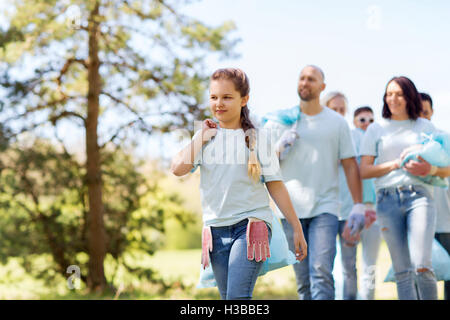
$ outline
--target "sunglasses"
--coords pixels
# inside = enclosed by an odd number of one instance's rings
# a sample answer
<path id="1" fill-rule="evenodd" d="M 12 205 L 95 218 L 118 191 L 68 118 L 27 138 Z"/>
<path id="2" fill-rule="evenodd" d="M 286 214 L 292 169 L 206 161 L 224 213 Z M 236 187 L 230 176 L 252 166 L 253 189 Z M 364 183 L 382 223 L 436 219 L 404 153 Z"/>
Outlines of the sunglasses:
<path id="1" fill-rule="evenodd" d="M 369 123 L 373 123 L 374 121 L 374 119 L 373 118 L 369 118 L 361 117 L 356 119 L 361 123 L 365 123 L 367 122 Z"/>

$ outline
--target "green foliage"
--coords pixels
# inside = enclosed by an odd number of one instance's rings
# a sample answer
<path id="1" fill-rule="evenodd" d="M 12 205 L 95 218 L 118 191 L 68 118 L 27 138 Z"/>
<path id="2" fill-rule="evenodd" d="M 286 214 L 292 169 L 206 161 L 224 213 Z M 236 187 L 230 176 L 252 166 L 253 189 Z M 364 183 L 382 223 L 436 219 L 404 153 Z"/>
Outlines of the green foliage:
<path id="1" fill-rule="evenodd" d="M 7 30 L 0 30 L 0 113 L 1 131 L 0 144 L 3 150 L 12 142 L 1 158 L 2 166 L 0 192 L 0 259 L 35 254 L 51 254 L 56 272 L 63 275 L 69 265 L 78 265 L 84 268 L 90 259 L 94 262 L 89 265 L 91 289 L 104 289 L 103 264 L 105 243 L 103 235 L 105 230 L 107 257 L 126 269 L 143 276 L 154 277 L 151 271 L 138 269 L 128 264 L 124 252 L 152 253 L 163 243 L 167 217 L 175 219 L 184 226 L 196 220 L 184 207 L 179 196 L 162 191 L 154 179 L 145 179 L 131 156 L 124 151 L 124 146 L 138 138 L 139 134 L 166 133 L 178 128 L 186 128 L 192 132 L 195 119 L 203 119 L 207 111 L 203 104 L 209 73 L 204 63 L 206 55 L 213 53 L 230 58 L 237 39 L 228 38 L 235 27 L 231 21 L 218 26 L 210 26 L 182 14 L 183 7 L 190 1 L 166 0 L 120 0 L 116 1 L 54 0 L 13 0 L 14 9 L 6 19 Z M 58 146 L 39 139 L 32 144 L 21 145 L 29 136 L 48 137 L 49 128 L 59 132 L 77 133 L 81 127 L 86 135 L 74 143 L 84 140 L 85 153 L 81 158 L 70 152 L 72 145 L 62 137 Z M 101 223 L 88 223 L 94 218 L 104 223 L 104 231 Z M 82 162 L 79 158 L 90 159 L 90 165 Z"/>
<path id="2" fill-rule="evenodd" d="M 0 86 L 6 89 L 6 99 L 9 111 L 4 123 L 23 131 L 37 127 L 49 121 L 55 125 L 62 119 L 70 119 L 72 124 L 80 125 L 79 119 L 87 119 L 88 79 L 87 74 L 91 63 L 89 53 L 92 48 L 89 38 L 93 36 L 90 29 L 89 21 L 99 22 L 99 32 L 94 39 L 100 61 L 101 88 L 100 93 L 100 103 L 104 115 L 119 115 L 121 121 L 114 126 L 103 127 L 103 119 L 99 123 L 99 127 L 106 130 L 99 140 L 100 145 L 112 142 L 118 144 L 127 137 L 124 132 L 131 127 L 147 134 L 157 131 L 168 132 L 176 128 L 187 128 L 193 131 L 193 120 L 203 118 L 208 111 L 203 104 L 209 73 L 204 63 L 206 55 L 214 53 L 220 56 L 233 57 L 232 49 L 239 40 L 229 36 L 236 26 L 230 21 L 213 27 L 182 14 L 183 7 L 190 1 L 150 0 L 133 1 L 31 0 L 15 0 L 15 11 L 8 18 L 9 28 L 0 32 L 0 80 Z M 98 3 L 98 14 L 95 9 Z"/>
<path id="3" fill-rule="evenodd" d="M 66 152 L 44 140 L 37 139 L 28 146 L 12 145 L 1 157 L 0 198 L 0 261 L 4 264 L 12 257 L 18 257 L 26 271 L 35 276 L 50 282 L 54 281 L 57 274 L 67 277 L 66 271 L 69 265 L 77 265 L 82 270 L 87 271 L 88 256 L 86 230 L 87 220 L 87 189 L 84 184 L 85 172 L 84 166 Z M 109 265 L 115 265 L 107 275 L 112 284 L 118 271 L 131 272 L 139 279 L 153 280 L 158 277 L 153 270 L 138 267 L 127 263 L 126 254 L 152 255 L 163 244 L 166 219 L 176 220 L 186 226 L 195 220 L 195 216 L 184 208 L 182 200 L 177 196 L 161 189 L 155 181 L 149 181 L 137 169 L 141 165 L 133 161 L 132 156 L 118 149 L 103 152 L 103 193 L 105 201 L 105 225 L 108 241 L 107 252 L 111 260 Z M 33 264 L 36 255 L 48 254 L 45 263 Z M 87 272 L 82 273 L 83 280 Z"/>

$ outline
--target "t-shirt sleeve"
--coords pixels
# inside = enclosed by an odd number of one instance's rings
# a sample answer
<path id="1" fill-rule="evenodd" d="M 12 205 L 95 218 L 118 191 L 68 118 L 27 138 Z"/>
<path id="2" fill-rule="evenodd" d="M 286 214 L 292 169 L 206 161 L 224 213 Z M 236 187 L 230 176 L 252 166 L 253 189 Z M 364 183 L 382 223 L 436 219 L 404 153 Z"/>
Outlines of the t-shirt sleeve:
<path id="1" fill-rule="evenodd" d="M 350 129 L 348 125 L 345 121 L 346 120 L 342 119 L 339 132 L 339 159 L 343 159 L 355 157 L 357 155 L 356 154 L 352 137 Z"/>
<path id="2" fill-rule="evenodd" d="M 432 123 L 432 122 L 426 119 L 419 118 L 422 123 L 422 127 L 421 131 L 426 134 L 429 135 L 440 132 L 436 128 Z"/>
<path id="3" fill-rule="evenodd" d="M 276 154 L 275 147 L 276 142 L 273 137 L 271 131 L 264 128 L 259 130 L 258 131 L 258 159 L 260 163 L 261 167 L 261 173 L 263 182 L 278 181 L 282 181 L 282 177 L 278 158 Z"/>
<path id="4" fill-rule="evenodd" d="M 363 136 L 360 148 L 360 155 L 363 156 L 372 156 L 377 157 L 378 155 L 377 144 L 378 140 L 378 136 L 379 126 L 377 123 L 370 124 Z"/>

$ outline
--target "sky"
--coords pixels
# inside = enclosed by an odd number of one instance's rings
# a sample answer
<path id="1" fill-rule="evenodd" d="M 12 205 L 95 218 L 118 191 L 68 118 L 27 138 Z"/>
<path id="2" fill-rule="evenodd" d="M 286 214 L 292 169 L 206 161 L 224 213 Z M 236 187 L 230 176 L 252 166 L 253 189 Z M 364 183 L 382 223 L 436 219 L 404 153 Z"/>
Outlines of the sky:
<path id="1" fill-rule="evenodd" d="M 208 0 L 193 3 L 185 8 L 184 13 L 213 26 L 232 19 L 238 28 L 232 35 L 242 38 L 235 50 L 241 55 L 238 59 L 223 61 L 207 61 L 212 71 L 220 67 L 238 67 L 243 69 L 250 79 L 251 89 L 249 105 L 251 112 L 261 115 L 273 110 L 290 107 L 299 103 L 296 87 L 301 68 L 309 64 L 315 64 L 323 69 L 327 86 L 323 94 L 337 89 L 347 96 L 349 103 L 348 121 L 356 106 L 369 105 L 375 110 L 376 120 L 381 118 L 382 99 L 387 82 L 394 76 L 407 76 L 413 81 L 418 89 L 431 95 L 435 109 L 434 124 L 441 129 L 450 129 L 450 40 L 450 1 L 429 2 L 416 0 L 376 1 L 305 1 L 283 0 L 276 1 L 264 0 Z"/>
<path id="2" fill-rule="evenodd" d="M 251 87 L 249 106 L 252 113 L 258 116 L 277 109 L 288 108 L 298 104 L 297 83 L 301 69 L 306 65 L 313 64 L 321 67 L 325 74 L 326 88 L 323 95 L 330 91 L 341 90 L 347 97 L 350 106 L 347 118 L 351 127 L 352 112 L 359 106 L 368 105 L 375 110 L 375 121 L 381 118 L 382 99 L 387 82 L 394 76 L 407 76 L 414 82 L 418 90 L 429 93 L 433 100 L 435 113 L 432 120 L 436 127 L 450 132 L 450 40 L 450 1 L 442 0 L 427 1 L 411 0 L 380 1 L 350 0 L 337 1 L 325 0 L 310 1 L 300 0 L 204 0 L 191 2 L 182 9 L 185 15 L 196 18 L 211 26 L 217 26 L 226 21 L 233 20 L 237 28 L 230 36 L 242 39 L 234 50 L 240 57 L 230 60 L 217 60 L 213 54 L 206 62 L 209 74 L 220 67 L 239 67 L 247 73 Z M 173 137 L 158 138 L 154 136 L 143 142 L 138 153 L 142 156 L 171 158 L 177 147 L 168 148 Z M 0 0 L 0 9 L 4 8 L 5 1 Z"/>

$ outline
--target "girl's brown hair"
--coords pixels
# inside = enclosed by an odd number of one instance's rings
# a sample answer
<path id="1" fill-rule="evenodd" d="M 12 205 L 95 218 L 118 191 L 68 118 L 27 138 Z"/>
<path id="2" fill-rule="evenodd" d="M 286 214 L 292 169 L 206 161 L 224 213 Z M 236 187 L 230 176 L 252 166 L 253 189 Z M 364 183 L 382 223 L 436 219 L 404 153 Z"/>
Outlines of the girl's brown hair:
<path id="1" fill-rule="evenodd" d="M 248 164 L 248 174 L 251 179 L 256 182 L 260 181 L 261 167 L 257 157 L 256 148 L 256 129 L 250 119 L 249 110 L 248 106 L 246 104 L 241 110 L 240 121 L 241 119 L 241 126 L 245 134 L 245 138 L 246 144 L 250 151 L 250 154 Z M 249 95 L 250 88 L 249 84 L 249 80 L 246 74 L 241 69 L 233 68 L 217 69 L 211 76 L 210 81 L 215 80 L 224 79 L 232 81 L 236 90 L 239 92 L 241 97 Z"/>

